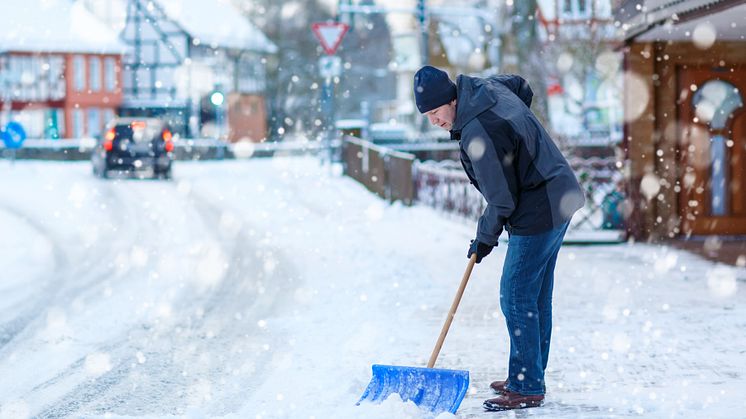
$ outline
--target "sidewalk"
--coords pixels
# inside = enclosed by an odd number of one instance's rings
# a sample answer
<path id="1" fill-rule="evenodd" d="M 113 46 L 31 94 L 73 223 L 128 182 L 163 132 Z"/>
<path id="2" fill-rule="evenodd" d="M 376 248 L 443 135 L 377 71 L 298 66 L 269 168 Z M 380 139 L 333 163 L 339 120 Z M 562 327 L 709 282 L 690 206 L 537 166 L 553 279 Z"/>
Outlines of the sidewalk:
<path id="1" fill-rule="evenodd" d="M 738 389 L 746 385 L 746 336 L 743 332 L 746 315 L 746 269 L 714 264 L 692 254 L 674 248 L 637 243 L 608 246 L 564 246 L 560 253 L 556 274 L 554 301 L 554 331 L 547 380 L 548 393 L 545 407 L 531 410 L 531 417 L 565 418 L 588 417 L 734 417 L 746 412 L 746 404 Z M 475 269 L 476 276 L 463 304 L 464 309 L 444 350 L 447 358 L 457 358 L 466 346 L 472 361 L 490 359 L 487 363 L 468 365 L 472 375 L 471 392 L 464 401 L 459 417 L 482 417 L 481 401 L 492 396 L 488 386 L 491 381 L 506 378 L 508 340 L 498 302 L 498 279 L 503 255 L 500 251 Z"/>
<path id="2" fill-rule="evenodd" d="M 708 237 L 693 237 L 689 239 L 682 239 L 672 240 L 670 244 L 678 248 L 686 250 L 699 255 L 709 260 L 715 261 L 735 266 L 742 267 L 746 266 L 746 237 L 725 237 L 712 236 Z"/>

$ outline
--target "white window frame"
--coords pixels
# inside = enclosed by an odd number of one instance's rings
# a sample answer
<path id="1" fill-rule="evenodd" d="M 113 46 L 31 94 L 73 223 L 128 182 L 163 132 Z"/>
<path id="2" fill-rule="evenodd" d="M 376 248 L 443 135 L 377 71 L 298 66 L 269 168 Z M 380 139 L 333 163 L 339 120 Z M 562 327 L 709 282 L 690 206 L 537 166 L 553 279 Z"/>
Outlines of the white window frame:
<path id="1" fill-rule="evenodd" d="M 94 137 L 102 133 L 101 122 L 101 113 L 99 107 L 89 107 L 86 112 L 87 120 L 87 136 Z"/>
<path id="2" fill-rule="evenodd" d="M 116 118 L 116 114 L 113 108 L 105 108 L 103 111 L 103 115 L 104 119 L 102 124 L 104 127 L 115 118 Z"/>
<path id="3" fill-rule="evenodd" d="M 78 108 L 73 109 L 72 118 L 72 138 L 77 139 L 82 138 L 85 134 L 85 117 L 82 109 Z"/>
<path id="4" fill-rule="evenodd" d="M 86 78 L 85 57 L 81 55 L 75 55 L 73 58 L 73 87 L 74 91 L 80 92 L 85 90 L 86 86 Z"/>
<path id="5" fill-rule="evenodd" d="M 56 110 L 57 114 L 57 124 L 58 134 L 60 138 L 67 134 L 65 120 L 65 111 L 63 108 L 59 108 Z"/>
<path id="6" fill-rule="evenodd" d="M 576 20 L 581 19 L 587 19 L 591 17 L 591 13 L 593 0 L 560 0 L 560 14 L 563 18 L 568 19 Z M 571 10 L 566 10 L 566 3 L 570 2 Z M 582 12 L 580 7 L 581 3 L 585 6 L 585 10 Z"/>
<path id="7" fill-rule="evenodd" d="M 89 57 L 88 61 L 89 67 L 89 80 L 90 90 L 94 92 L 101 91 L 102 87 L 102 76 L 101 59 L 98 57 Z"/>
<path id="8" fill-rule="evenodd" d="M 104 61 L 105 85 L 105 90 L 112 92 L 116 90 L 117 86 L 117 75 L 116 62 L 115 58 L 111 57 L 107 57 Z"/>

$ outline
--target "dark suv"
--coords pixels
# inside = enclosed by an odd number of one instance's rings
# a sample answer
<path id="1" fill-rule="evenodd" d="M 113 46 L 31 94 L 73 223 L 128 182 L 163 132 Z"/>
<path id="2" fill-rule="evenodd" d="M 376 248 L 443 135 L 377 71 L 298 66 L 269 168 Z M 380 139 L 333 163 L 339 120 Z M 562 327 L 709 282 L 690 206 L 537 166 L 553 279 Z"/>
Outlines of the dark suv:
<path id="1" fill-rule="evenodd" d="M 148 173 L 157 178 L 171 178 L 174 143 L 171 131 L 164 122 L 154 118 L 117 118 L 109 123 L 103 138 L 99 141 L 91 156 L 94 174 L 104 178 L 108 177 L 110 171 L 123 172 L 127 174 Z"/>

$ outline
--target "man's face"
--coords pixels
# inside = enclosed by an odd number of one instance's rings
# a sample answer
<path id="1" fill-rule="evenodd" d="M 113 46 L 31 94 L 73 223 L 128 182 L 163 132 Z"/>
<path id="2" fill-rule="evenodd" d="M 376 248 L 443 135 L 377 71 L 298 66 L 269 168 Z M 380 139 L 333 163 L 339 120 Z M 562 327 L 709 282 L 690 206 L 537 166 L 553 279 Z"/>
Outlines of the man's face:
<path id="1" fill-rule="evenodd" d="M 453 101 L 425 113 L 428 119 L 431 124 L 442 128 L 448 131 L 450 131 L 456 115 L 456 100 Z"/>

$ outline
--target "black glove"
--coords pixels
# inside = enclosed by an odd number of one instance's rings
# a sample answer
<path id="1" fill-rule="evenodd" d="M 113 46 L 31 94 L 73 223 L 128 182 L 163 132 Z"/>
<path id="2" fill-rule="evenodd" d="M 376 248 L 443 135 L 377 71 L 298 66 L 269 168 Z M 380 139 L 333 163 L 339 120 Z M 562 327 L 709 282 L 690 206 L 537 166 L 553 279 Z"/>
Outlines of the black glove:
<path id="1" fill-rule="evenodd" d="M 477 257 L 476 259 L 476 263 L 480 263 L 482 259 L 488 255 L 492 250 L 494 246 L 481 242 L 475 239 L 471 241 L 470 247 L 466 258 L 471 258 L 472 254 L 476 253 Z"/>

